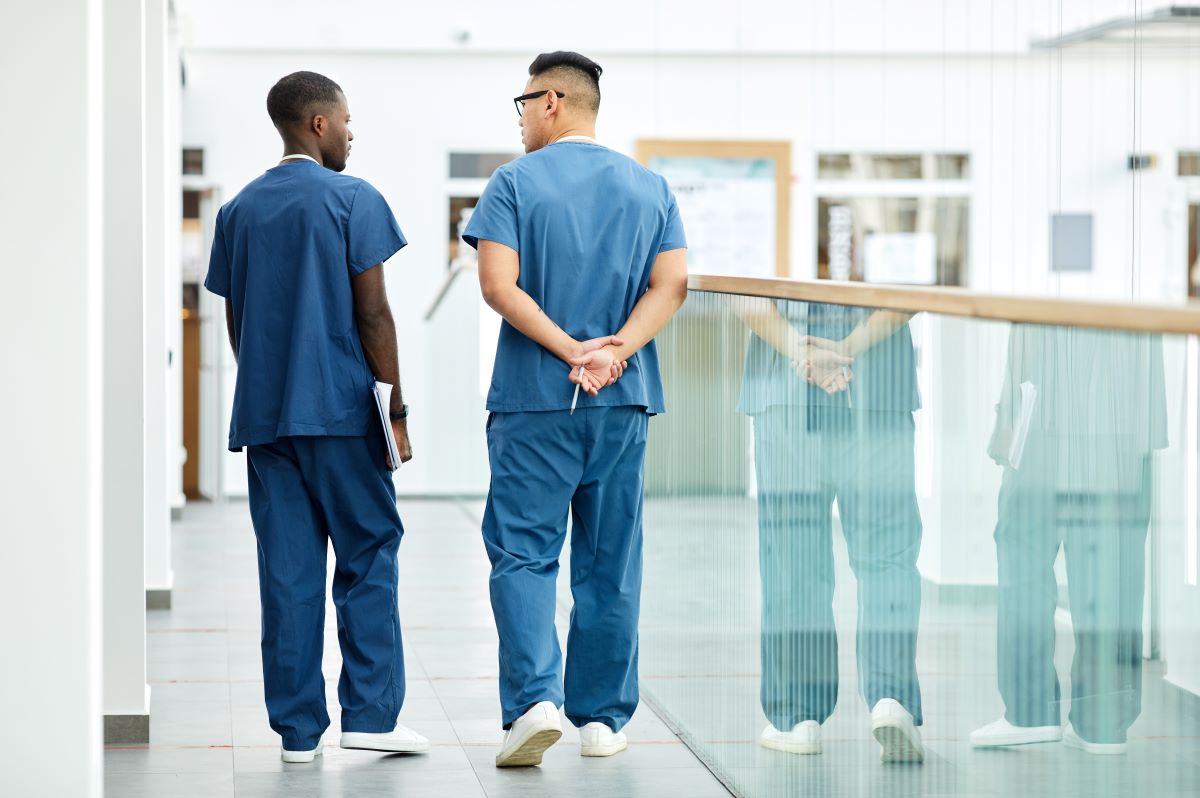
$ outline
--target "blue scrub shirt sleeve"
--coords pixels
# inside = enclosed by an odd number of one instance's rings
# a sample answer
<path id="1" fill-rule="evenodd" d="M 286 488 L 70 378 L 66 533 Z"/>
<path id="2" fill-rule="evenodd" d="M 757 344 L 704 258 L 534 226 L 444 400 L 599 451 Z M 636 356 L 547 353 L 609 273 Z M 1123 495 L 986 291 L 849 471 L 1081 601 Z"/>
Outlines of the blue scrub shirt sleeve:
<path id="1" fill-rule="evenodd" d="M 231 269 L 224 235 L 223 208 L 218 213 L 216 221 L 208 271 L 204 285 L 212 293 L 227 298 L 231 297 Z"/>
<path id="2" fill-rule="evenodd" d="M 517 203 L 511 175 L 502 168 L 496 172 L 489 182 L 473 212 L 462 237 L 471 247 L 478 249 L 478 243 L 480 239 L 497 242 L 519 252 Z"/>
<path id="3" fill-rule="evenodd" d="M 347 228 L 347 262 L 351 274 L 356 275 L 388 259 L 407 244 L 397 222 L 386 201 L 377 189 L 365 181 L 361 181 L 352 201 Z"/>
<path id="4" fill-rule="evenodd" d="M 667 213 L 662 240 L 658 252 L 663 252 L 687 247 L 684 230 L 674 195 L 667 186 L 665 179 L 663 181 L 668 200 Z"/>

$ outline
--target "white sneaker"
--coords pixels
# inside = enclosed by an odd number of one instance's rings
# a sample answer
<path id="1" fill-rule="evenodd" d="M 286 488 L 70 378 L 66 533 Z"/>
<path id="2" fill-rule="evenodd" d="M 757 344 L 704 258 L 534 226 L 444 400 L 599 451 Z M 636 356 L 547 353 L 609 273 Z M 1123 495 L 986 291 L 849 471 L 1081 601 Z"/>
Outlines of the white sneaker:
<path id="1" fill-rule="evenodd" d="M 580 728 L 581 755 L 591 757 L 604 757 L 611 756 L 625 750 L 627 746 L 627 738 L 622 732 L 614 732 L 605 724 L 601 722 L 590 722 Z"/>
<path id="2" fill-rule="evenodd" d="M 885 698 L 877 702 L 871 713 L 871 727 L 873 735 L 882 747 L 880 759 L 884 762 L 923 762 L 924 754 L 919 732 L 913 721 L 912 715 L 895 699 Z"/>
<path id="3" fill-rule="evenodd" d="M 315 757 L 320 756 L 323 751 L 323 741 L 319 741 L 315 748 L 307 751 L 291 751 L 281 747 L 281 758 L 284 763 L 311 763 Z"/>
<path id="4" fill-rule="evenodd" d="M 495 760 L 497 767 L 532 766 L 541 764 L 543 753 L 562 736 L 561 721 L 558 707 L 550 701 L 544 701 L 537 704 L 515 721 L 505 735 L 502 747 Z"/>
<path id="5" fill-rule="evenodd" d="M 1071 724 L 1068 722 L 1062 735 L 1062 741 L 1065 746 L 1077 749 L 1093 755 L 1121 755 L 1126 753 L 1127 743 L 1095 743 L 1087 741 L 1080 737 Z"/>
<path id="6" fill-rule="evenodd" d="M 1002 718 L 972 732 L 969 737 L 971 745 L 978 748 L 996 747 L 1054 742 L 1061 740 L 1063 736 L 1061 726 L 1041 726 L 1033 727 L 1017 726 Z"/>
<path id="7" fill-rule="evenodd" d="M 814 755 L 822 753 L 820 725 L 816 720 L 807 720 L 797 724 L 788 732 L 782 732 L 772 725 L 766 727 L 760 736 L 759 743 L 765 748 L 794 754 L 807 755 Z"/>
<path id="8" fill-rule="evenodd" d="M 428 739 L 398 723 L 393 731 L 384 733 L 343 732 L 340 739 L 340 747 L 344 749 L 356 749 L 392 753 L 419 753 L 428 752 L 430 745 Z"/>

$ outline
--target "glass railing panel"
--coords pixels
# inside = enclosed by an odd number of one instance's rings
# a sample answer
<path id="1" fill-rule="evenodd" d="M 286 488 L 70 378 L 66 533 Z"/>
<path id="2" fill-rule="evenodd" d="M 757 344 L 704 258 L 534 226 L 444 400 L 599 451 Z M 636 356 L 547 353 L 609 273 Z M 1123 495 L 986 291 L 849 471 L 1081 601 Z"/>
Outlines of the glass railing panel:
<path id="1" fill-rule="evenodd" d="M 641 663 L 642 693 L 736 794 L 752 796 L 841 795 L 1184 795 L 1200 789 L 1200 593 L 1196 585 L 1196 345 L 1194 337 L 1002 322 L 692 291 L 687 306 L 660 338 L 669 412 L 652 422 L 648 457 Z"/>

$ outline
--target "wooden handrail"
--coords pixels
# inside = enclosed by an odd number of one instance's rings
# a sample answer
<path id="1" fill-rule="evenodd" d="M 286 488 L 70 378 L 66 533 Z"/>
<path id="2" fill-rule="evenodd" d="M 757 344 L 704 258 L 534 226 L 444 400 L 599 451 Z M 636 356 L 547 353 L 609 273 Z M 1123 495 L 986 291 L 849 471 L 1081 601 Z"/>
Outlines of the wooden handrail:
<path id="1" fill-rule="evenodd" d="M 1014 322 L 1158 333 L 1200 334 L 1200 303 L 1193 302 L 1177 305 L 1156 305 L 984 294 L 957 288 L 896 286 L 816 280 L 772 279 L 692 274 L 689 278 L 689 290 L 912 312 L 927 312 L 953 316 Z"/>

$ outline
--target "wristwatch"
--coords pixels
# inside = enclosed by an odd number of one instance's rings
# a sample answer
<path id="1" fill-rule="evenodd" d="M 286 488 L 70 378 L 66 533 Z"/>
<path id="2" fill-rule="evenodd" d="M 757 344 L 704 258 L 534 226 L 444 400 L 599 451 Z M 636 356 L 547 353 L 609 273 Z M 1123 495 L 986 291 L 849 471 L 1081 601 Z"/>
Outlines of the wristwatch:
<path id="1" fill-rule="evenodd" d="M 409 408 L 408 404 L 403 404 L 401 411 L 389 411 L 389 417 L 391 421 L 402 421 L 407 419 Z"/>

